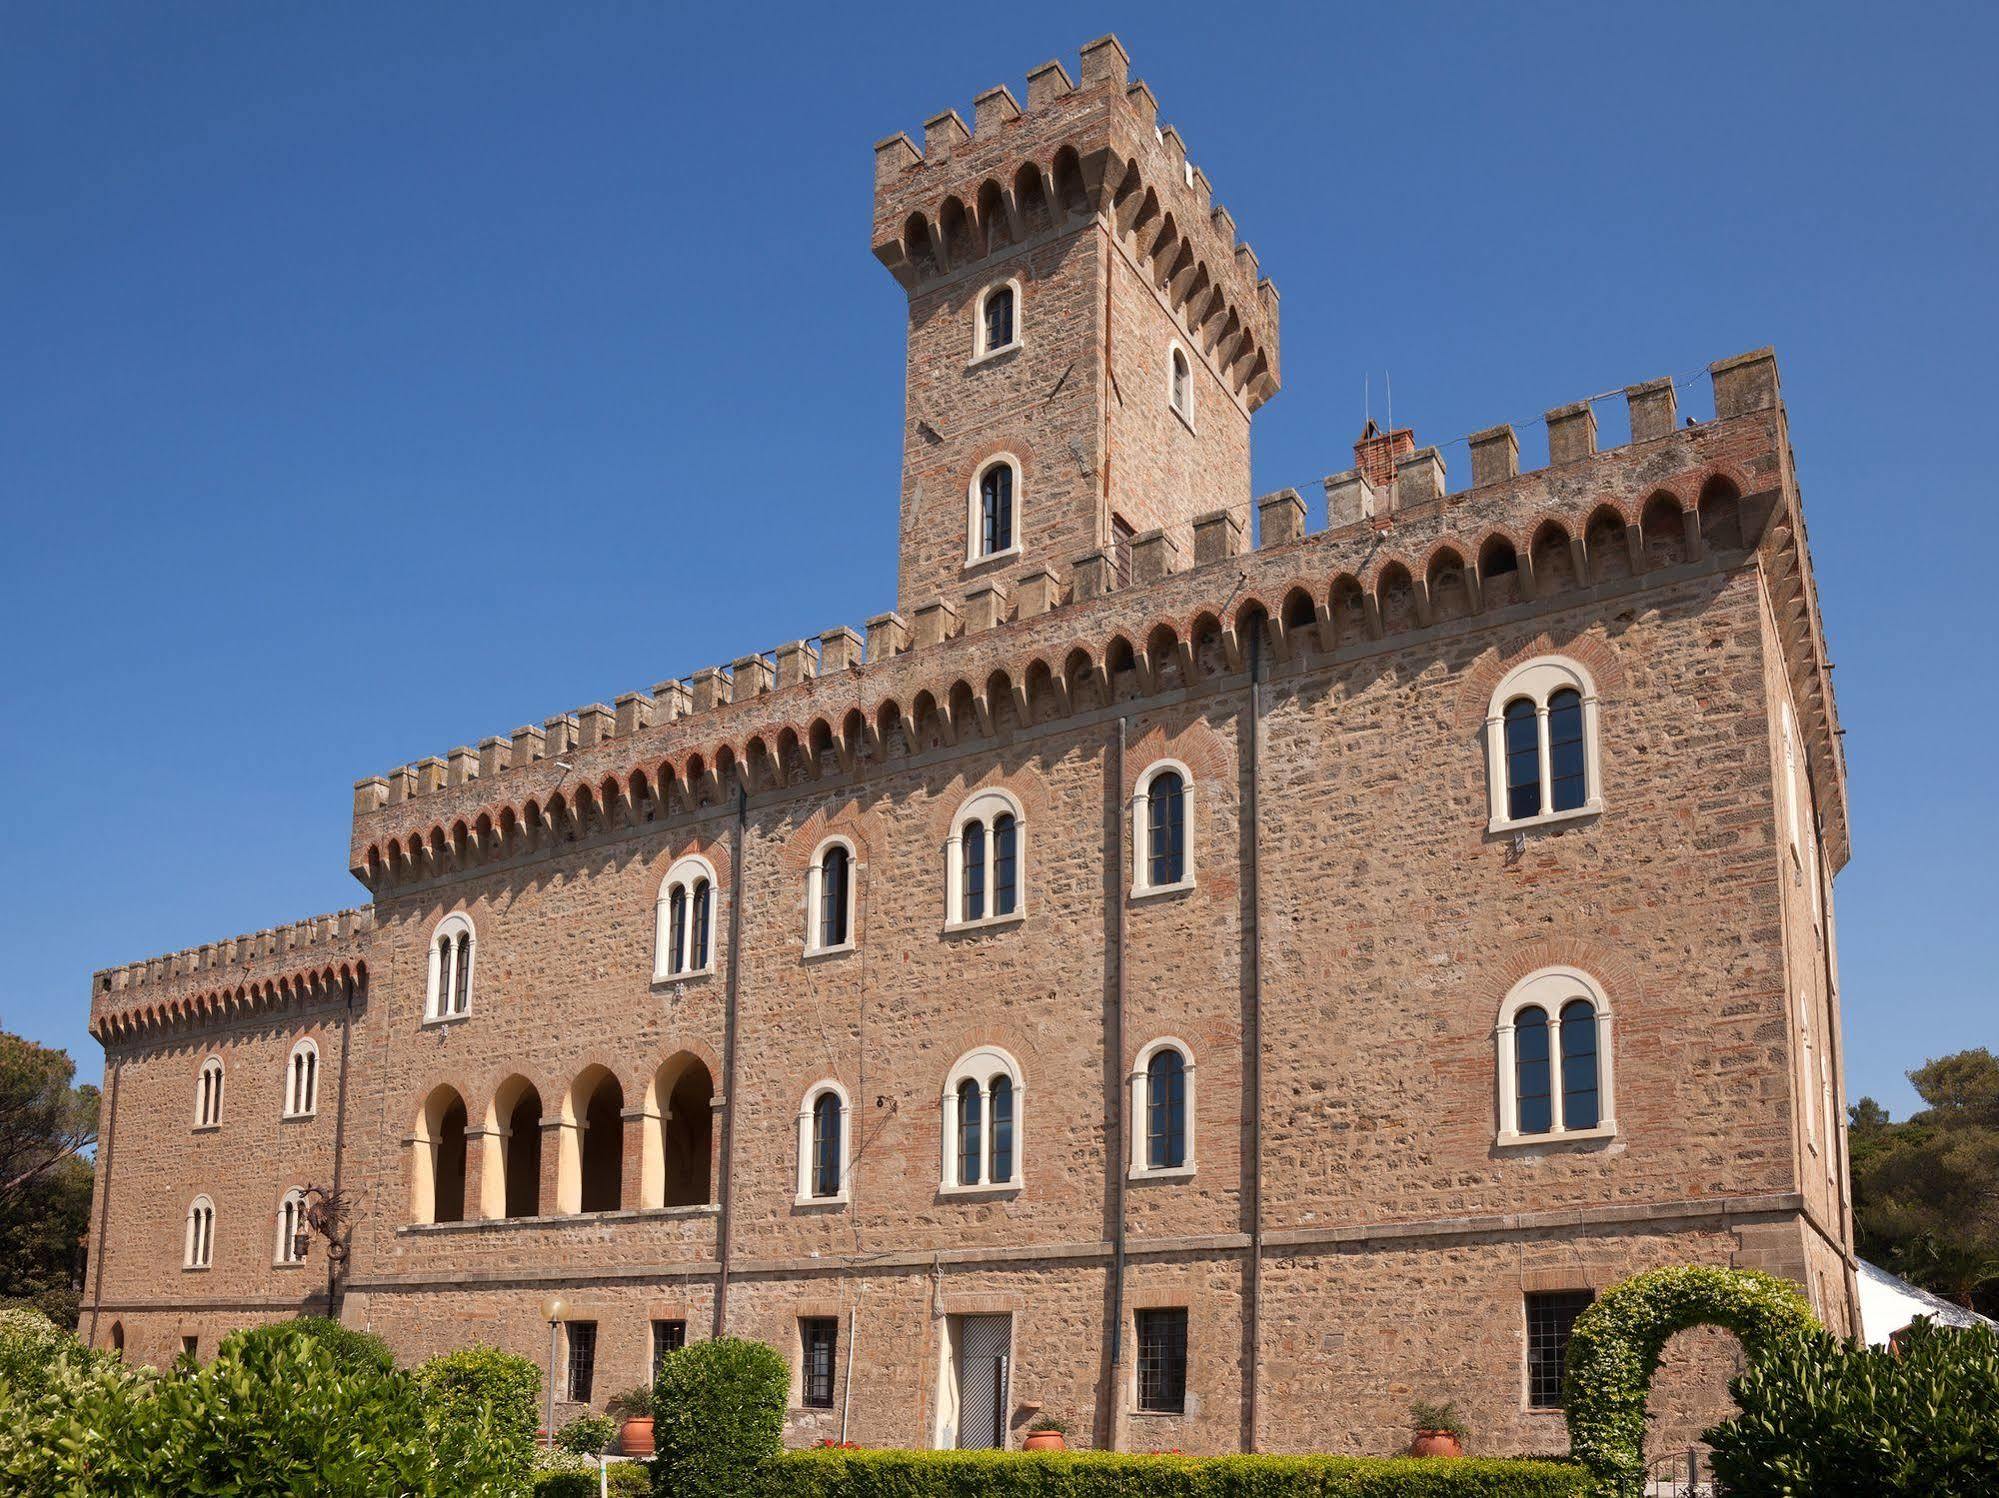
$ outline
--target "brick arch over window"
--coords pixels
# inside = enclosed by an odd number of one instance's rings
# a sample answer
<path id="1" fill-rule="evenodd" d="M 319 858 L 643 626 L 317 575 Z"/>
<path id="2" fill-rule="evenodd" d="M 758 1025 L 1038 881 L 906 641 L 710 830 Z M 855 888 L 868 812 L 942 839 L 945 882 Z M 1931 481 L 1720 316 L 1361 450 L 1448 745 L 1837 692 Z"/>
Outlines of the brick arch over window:
<path id="1" fill-rule="evenodd" d="M 1616 1135 L 1613 1026 L 1610 998 L 1598 980 L 1583 968 L 1552 964 L 1522 977 L 1508 991 L 1499 1008 L 1494 1034 L 1499 1110 L 1496 1144 L 1508 1145 L 1610 1137 Z"/>
<path id="2" fill-rule="evenodd" d="M 468 915 L 461 911 L 446 915 L 432 931 L 428 951 L 425 1020 L 434 1021 L 461 1016 L 469 1011 L 476 960 L 476 932 Z"/>

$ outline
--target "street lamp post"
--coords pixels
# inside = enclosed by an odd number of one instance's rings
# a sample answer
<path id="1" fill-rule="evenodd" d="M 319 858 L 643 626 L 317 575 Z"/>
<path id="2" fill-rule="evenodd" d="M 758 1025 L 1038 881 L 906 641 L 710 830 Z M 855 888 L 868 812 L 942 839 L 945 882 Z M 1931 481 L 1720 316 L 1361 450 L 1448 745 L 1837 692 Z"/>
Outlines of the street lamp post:
<path id="1" fill-rule="evenodd" d="M 559 1296 L 551 1296 L 542 1304 L 542 1312 L 549 1325 L 549 1348 L 545 1419 L 545 1445 L 552 1450 L 555 1435 L 554 1424 L 555 1385 L 559 1328 L 568 1308 L 566 1302 Z"/>

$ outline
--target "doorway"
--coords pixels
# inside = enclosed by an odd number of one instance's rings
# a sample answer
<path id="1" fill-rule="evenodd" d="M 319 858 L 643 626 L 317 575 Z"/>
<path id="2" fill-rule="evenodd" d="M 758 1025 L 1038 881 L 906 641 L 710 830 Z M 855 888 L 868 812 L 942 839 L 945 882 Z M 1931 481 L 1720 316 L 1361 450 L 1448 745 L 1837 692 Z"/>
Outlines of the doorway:
<path id="1" fill-rule="evenodd" d="M 954 1316 L 953 1323 L 955 1354 L 951 1365 L 952 1393 L 957 1416 L 955 1446 L 959 1449 L 998 1449 L 1006 1446 L 1012 1326 L 1010 1314 Z"/>

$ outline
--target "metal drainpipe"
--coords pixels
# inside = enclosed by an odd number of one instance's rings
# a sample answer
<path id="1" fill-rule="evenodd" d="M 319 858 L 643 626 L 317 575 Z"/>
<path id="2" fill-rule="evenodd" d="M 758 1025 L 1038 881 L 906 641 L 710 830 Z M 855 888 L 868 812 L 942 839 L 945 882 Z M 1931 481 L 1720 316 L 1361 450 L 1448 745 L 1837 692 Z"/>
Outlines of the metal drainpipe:
<path id="1" fill-rule="evenodd" d="M 1125 802 L 1124 789 L 1128 718 L 1119 716 L 1111 778 L 1113 817 L 1116 829 L 1111 842 L 1114 855 L 1109 871 L 1108 914 L 1114 925 L 1114 1057 L 1110 1075 L 1115 1097 L 1109 1115 L 1112 1139 L 1109 1162 L 1114 1205 L 1113 1212 L 1112 1322 L 1110 1329 L 1111 1379 L 1109 1417 L 1110 1449 L 1122 1450 L 1124 1325 L 1127 1242 L 1125 1171 L 1130 1129 L 1128 1080 L 1126 1074 L 1127 1025 L 1126 1020 L 1126 924 L 1123 899 Z"/>
<path id="2" fill-rule="evenodd" d="M 848 1439 L 855 1343 L 857 1338 L 857 1305 L 850 1305 L 846 1363 L 843 1388 L 840 1440 L 844 1446 Z"/>
<path id="3" fill-rule="evenodd" d="M 1260 627 L 1250 637 L 1249 732 L 1246 741 L 1248 850 L 1249 974 L 1244 1016 L 1253 1038 L 1249 1053 L 1251 1103 L 1249 1136 L 1252 1207 L 1247 1336 L 1249 1355 L 1246 1374 L 1247 1444 L 1250 1453 L 1260 1449 L 1260 1375 L 1263 1230 L 1263 1164 L 1261 1155 L 1263 1096 L 1262 1040 L 1261 1028 L 1260 807 L 1259 785 L 1262 702 L 1262 631 Z"/>
<path id="4" fill-rule="evenodd" d="M 100 1141 L 99 1214 L 94 1259 L 91 1270 L 94 1282 L 90 1327 L 86 1340 L 88 1346 L 96 1347 L 96 1331 L 101 1308 L 103 1278 L 111 1185 L 111 1170 L 120 1086 L 124 1062 L 120 1059 L 112 1064 L 104 1136 Z"/>
<path id="5" fill-rule="evenodd" d="M 733 1229 L 732 1219 L 734 1122 L 737 1083 L 736 1050 L 740 950 L 742 871 L 748 796 L 747 788 L 739 783 L 731 860 L 729 945 L 729 964 L 725 991 L 724 1082 L 726 1103 L 723 1114 L 722 1171 L 718 1204 L 718 1269 L 712 1333 L 717 1339 L 725 1335 Z"/>
<path id="6" fill-rule="evenodd" d="M 1843 1277 L 1850 1331 L 1858 1313 L 1857 1275 L 1853 1263 L 1854 1226 L 1851 1213 L 1850 1159 L 1842 1143 L 1845 1127 L 1841 1101 L 1845 1088 L 1835 1090 L 1833 1118 L 1828 1121 L 1835 1135 L 1826 1142 L 1828 1150 L 1838 1148 L 1835 1188 L 1839 1194 L 1834 1206 L 1842 1234 Z M 1827 1012 L 1830 1017 L 1836 986 L 1831 956 L 1831 932 L 1832 912 L 1830 883 L 1825 874 L 1824 826 L 1816 789 L 1807 767 L 1806 782 L 1811 795 L 1815 850 L 1813 873 L 1824 930 L 1820 937 L 1818 957 L 1826 986 Z M 1843 1037 L 1837 1024 L 1827 1023 L 1824 1027 L 1828 1060 L 1837 1078 L 1843 1083 Z M 1818 1106 L 1818 1099 L 1807 1099 L 1808 1106 Z"/>
<path id="7" fill-rule="evenodd" d="M 340 1056 L 340 1074 L 336 1089 L 336 1117 L 332 1181 L 334 1200 L 340 1199 L 344 1152 L 344 1134 L 347 1105 L 350 1040 L 355 1004 L 362 979 L 355 977 L 345 996 L 345 1013 L 342 1026 Z M 327 1316 L 333 1320 L 340 1320 L 343 1299 L 337 1289 L 337 1277 L 342 1271 L 329 1245 L 327 1256 Z M 351 1224 L 347 1224 L 347 1232 L 351 1245 Z M 336 1221 L 336 1229 L 343 1226 Z"/>

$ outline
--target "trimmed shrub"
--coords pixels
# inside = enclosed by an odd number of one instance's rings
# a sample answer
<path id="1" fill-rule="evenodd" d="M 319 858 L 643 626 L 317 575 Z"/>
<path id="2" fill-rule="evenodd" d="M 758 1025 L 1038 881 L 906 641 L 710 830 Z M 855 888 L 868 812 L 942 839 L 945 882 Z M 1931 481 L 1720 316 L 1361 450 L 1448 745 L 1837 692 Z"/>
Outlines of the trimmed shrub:
<path id="1" fill-rule="evenodd" d="M 734 1338 L 720 1338 L 689 1344 L 663 1359 L 654 1386 L 655 1429 L 654 1492 L 661 1498 L 735 1498 L 748 1491 L 752 1473 L 780 1451 L 791 1374 L 785 1360 L 766 1344 Z"/>
<path id="2" fill-rule="evenodd" d="M 607 1474 L 607 1484 L 610 1498 L 648 1498 L 653 1491 L 650 1467 L 645 1461 L 628 1461 L 610 1464 Z"/>
<path id="3" fill-rule="evenodd" d="M 594 1456 L 605 1452 L 618 1437 L 619 1424 L 607 1415 L 585 1414 L 576 1417 L 564 1424 L 557 1433 L 556 1444 L 560 1449 L 581 1455 Z"/>
<path id="4" fill-rule="evenodd" d="M 31 1401 L 7 1393 L 0 1424 L 0 1490 L 41 1493 L 232 1493 L 246 1497 L 310 1492 L 328 1498 L 369 1498 L 388 1492 L 419 1498 L 513 1498 L 524 1474 L 509 1471 L 483 1417 L 439 1428 L 427 1422 L 415 1380 L 398 1370 L 342 1370 L 319 1340 L 294 1330 L 229 1337 L 208 1367 L 159 1377 L 135 1373 L 117 1360 L 59 1354 L 49 1388 Z"/>
<path id="5" fill-rule="evenodd" d="M 597 1498 L 599 1491 L 598 1463 L 579 1453 L 559 1448 L 543 1449 L 535 1451 L 531 1491 L 534 1498 Z"/>
<path id="6" fill-rule="evenodd" d="M 532 1360 L 476 1344 L 431 1358 L 413 1371 L 430 1423 L 435 1427 L 483 1421 L 503 1465 L 517 1483 L 524 1483 L 536 1453 L 542 1375 Z"/>
<path id="7" fill-rule="evenodd" d="M 1751 1361 L 1818 1325 L 1798 1287 L 1767 1273 L 1702 1265 L 1681 1265 L 1644 1272 L 1609 1289 L 1576 1319 L 1567 1352 L 1563 1395 L 1573 1458 L 1587 1466 L 1610 1492 L 1642 1483 L 1646 1399 L 1665 1344 L 1676 1332 L 1700 1325 L 1717 1325 L 1736 1334 Z"/>
<path id="8" fill-rule="evenodd" d="M 1583 1468 L 1561 1463 L 1479 1459 L 1431 1460 L 1401 1458 L 1244 1456 L 1200 1458 L 1081 1452 L 1034 1454 L 999 1452 L 818 1449 L 785 1454 L 765 1464 L 739 1491 L 747 1498 L 956 1498 L 973 1493 L 983 1498 L 1568 1498 L 1588 1492 L 1591 1478 Z"/>
<path id="9" fill-rule="evenodd" d="M 1704 1434 L 1713 1449 L 1714 1474 L 1741 1498 L 1810 1494 L 1817 1498 L 1962 1498 L 1999 1492 L 1999 1334 L 1988 1327 L 1958 1330 L 1937 1327 L 1925 1317 L 1904 1336 L 1899 1353 L 1840 1342 L 1821 1331 L 1767 1350 L 1731 1386 L 1741 1413 Z"/>
<path id="10" fill-rule="evenodd" d="M 238 1334 L 246 1345 L 299 1332 L 310 1336 L 325 1350 L 335 1366 L 344 1371 L 388 1372 L 396 1368 L 396 1361 L 386 1342 L 375 1334 L 349 1327 L 332 1319 L 316 1316 L 299 1316 L 290 1320 L 248 1329 Z"/>

